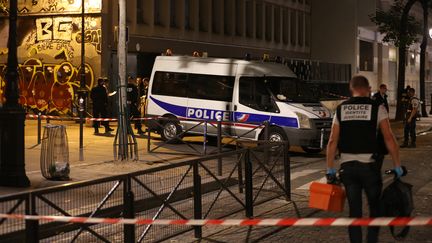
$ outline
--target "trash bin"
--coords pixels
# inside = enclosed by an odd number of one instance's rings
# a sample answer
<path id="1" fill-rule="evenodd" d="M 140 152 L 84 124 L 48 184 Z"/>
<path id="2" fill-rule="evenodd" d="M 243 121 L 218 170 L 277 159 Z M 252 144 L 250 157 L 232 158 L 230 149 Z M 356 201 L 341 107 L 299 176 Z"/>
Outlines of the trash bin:
<path id="1" fill-rule="evenodd" d="M 62 125 L 49 125 L 44 126 L 44 131 L 42 140 L 41 155 L 40 159 L 41 167 L 41 171 L 44 178 L 51 180 L 68 180 L 70 171 L 69 164 L 69 152 L 67 135 L 66 130 L 66 126 Z"/>

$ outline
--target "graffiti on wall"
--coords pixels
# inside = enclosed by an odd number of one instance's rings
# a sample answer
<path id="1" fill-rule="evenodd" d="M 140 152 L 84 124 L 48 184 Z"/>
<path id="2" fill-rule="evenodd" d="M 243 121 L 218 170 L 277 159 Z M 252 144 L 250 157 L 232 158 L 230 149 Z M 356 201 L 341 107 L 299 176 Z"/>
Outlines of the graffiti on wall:
<path id="1" fill-rule="evenodd" d="M 77 14 L 81 13 L 81 0 L 18 0 L 18 11 L 20 15 L 35 15 L 58 14 Z M 100 13 L 102 8 L 102 0 L 85 0 L 85 7 L 86 13 Z M 0 6 L 3 12 L 7 14 L 9 5 L 8 0 L 0 0 Z"/>
<path id="2" fill-rule="evenodd" d="M 63 62 L 59 64 L 45 64 L 37 59 L 30 58 L 23 63 L 19 65 L 18 71 L 20 77 L 19 81 L 20 97 L 19 101 L 25 107 L 46 113 L 55 112 L 66 113 L 70 111 L 76 90 L 80 85 L 80 76 L 81 68 L 76 68 L 69 62 Z M 87 88 L 90 89 L 94 82 L 94 75 L 93 70 L 90 65 L 86 64 L 85 71 Z M 2 88 L 5 84 L 5 79 L 6 65 L 0 63 L 0 81 Z"/>
<path id="3" fill-rule="evenodd" d="M 20 103 L 27 108 L 48 113 L 55 112 L 63 114 L 70 112 L 76 99 L 76 92 L 80 82 L 81 62 L 81 44 L 83 40 L 86 44 L 86 65 L 85 69 L 87 86 L 89 90 L 93 87 L 95 78 L 100 75 L 101 49 L 102 36 L 101 31 L 101 17 L 85 17 L 85 34 L 83 39 L 81 32 L 81 18 L 77 17 L 62 16 L 58 17 L 38 16 L 23 19 L 19 24 L 20 32 L 18 38 L 19 75 Z M 3 90 L 4 91 L 7 51 L 2 51 L 0 55 L 0 101 L 4 102 Z M 0 24 L 0 33 L 8 28 L 7 22 L 3 20 Z"/>

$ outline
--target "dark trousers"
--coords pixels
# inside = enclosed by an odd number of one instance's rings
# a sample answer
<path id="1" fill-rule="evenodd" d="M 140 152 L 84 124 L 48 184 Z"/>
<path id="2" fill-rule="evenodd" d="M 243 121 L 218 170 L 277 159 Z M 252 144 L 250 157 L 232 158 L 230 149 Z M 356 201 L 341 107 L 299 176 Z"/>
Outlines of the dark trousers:
<path id="1" fill-rule="evenodd" d="M 382 181 L 381 174 L 376 163 L 363 163 L 356 161 L 342 163 L 340 171 L 340 178 L 345 187 L 347 197 L 349 206 L 349 217 L 354 218 L 359 218 L 363 217 L 362 206 L 362 191 L 364 191 L 366 195 L 369 207 L 369 213 L 370 217 L 379 217 L 380 215 L 379 203 L 382 187 Z M 362 229 L 358 226 L 352 226 L 348 228 L 350 241 L 352 243 L 362 243 Z M 367 243 L 371 243 L 378 242 L 379 227 L 368 227 Z"/>
<path id="2" fill-rule="evenodd" d="M 131 116 L 131 119 L 136 118 L 140 118 L 141 116 L 140 112 L 139 111 L 137 106 L 133 104 L 131 105 L 130 103 L 129 108 L 129 112 Z M 141 120 L 133 120 L 135 129 L 141 130 L 142 128 Z"/>
<path id="3" fill-rule="evenodd" d="M 93 118 L 107 118 L 107 111 L 105 107 L 101 107 L 95 106 L 93 108 Z M 103 122 L 94 121 L 93 123 L 93 127 L 94 127 L 96 131 L 100 126 L 101 123 L 105 128 L 107 128 L 109 127 L 109 123 L 105 121 Z"/>
<path id="4" fill-rule="evenodd" d="M 411 122 L 412 123 L 405 122 L 404 131 L 404 142 L 407 143 L 409 142 L 409 137 L 411 137 L 411 143 L 416 143 L 416 120 L 414 117 Z"/>

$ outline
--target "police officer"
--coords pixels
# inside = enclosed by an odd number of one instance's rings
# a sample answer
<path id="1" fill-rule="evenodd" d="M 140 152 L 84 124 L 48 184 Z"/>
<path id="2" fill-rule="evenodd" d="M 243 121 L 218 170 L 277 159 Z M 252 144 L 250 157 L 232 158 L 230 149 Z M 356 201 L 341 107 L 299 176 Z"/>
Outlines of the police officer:
<path id="1" fill-rule="evenodd" d="M 377 164 L 379 169 L 381 170 L 383 162 L 385 157 L 388 153 L 386 146 L 384 142 L 384 139 L 381 131 L 379 129 L 378 134 L 378 148 L 374 158 Z M 383 105 L 386 109 L 387 113 L 389 112 L 389 107 L 387 97 L 387 85 L 383 84 L 381 84 L 377 93 L 375 93 L 372 97 L 372 99 L 376 101 L 378 106 L 379 105 Z"/>
<path id="2" fill-rule="evenodd" d="M 140 118 L 140 113 L 138 109 L 139 95 L 138 86 L 137 88 L 136 81 L 131 77 L 128 78 L 127 93 L 127 102 L 129 110 L 129 114 L 131 115 L 131 118 Z M 142 125 L 140 120 L 135 120 L 134 123 L 135 129 L 137 129 L 137 133 L 140 134 L 144 134 L 144 132 L 142 129 Z"/>
<path id="3" fill-rule="evenodd" d="M 407 93 L 409 102 L 408 100 L 407 110 L 405 116 L 404 137 L 404 142 L 401 146 L 401 148 L 409 147 L 411 148 L 415 148 L 416 146 L 416 122 L 418 115 L 420 105 L 420 101 L 419 100 L 415 95 L 415 90 L 414 88 L 410 88 Z M 411 142 L 409 145 L 409 139 L 411 136 Z"/>
<path id="4" fill-rule="evenodd" d="M 364 76 L 354 76 L 350 82 L 350 89 L 353 97 L 338 106 L 333 123 L 330 137 L 327 149 L 327 178 L 331 180 L 336 177 L 336 170 L 334 161 L 337 149 L 339 149 L 340 155 L 340 166 L 339 175 L 342 183 L 344 184 L 349 205 L 349 217 L 362 218 L 362 191 L 366 192 L 369 208 L 370 216 L 375 217 L 379 216 L 379 202 L 382 186 L 382 182 L 381 173 L 373 159 L 373 155 L 376 151 L 377 147 L 377 129 L 380 128 L 383 134 L 385 143 L 393 160 L 395 171 L 398 177 L 402 176 L 403 172 L 400 166 L 399 151 L 395 138 L 391 130 L 387 112 L 383 105 L 379 105 L 373 100 L 369 98 L 369 82 Z M 360 226 L 348 227 L 350 242 L 362 242 L 362 232 Z M 367 242 L 378 242 L 379 227 L 369 227 L 368 230 Z"/>
<path id="5" fill-rule="evenodd" d="M 108 97 L 107 90 L 105 86 L 105 81 L 103 78 L 99 78 L 97 86 L 93 87 L 91 91 L 90 96 L 93 102 L 93 117 L 96 118 L 107 118 L 107 113 Z M 105 133 L 109 133 L 109 132 L 113 131 L 113 129 L 109 127 L 109 122 L 105 121 L 101 123 L 105 128 Z M 99 134 L 99 130 L 100 122 L 96 121 L 93 124 L 95 130 L 95 134 Z"/>
<path id="6" fill-rule="evenodd" d="M 377 93 L 374 94 L 372 98 L 379 104 L 383 104 L 387 111 L 388 113 L 389 111 L 389 107 L 387 97 L 388 99 L 387 92 L 387 87 L 385 84 L 381 84 Z"/>

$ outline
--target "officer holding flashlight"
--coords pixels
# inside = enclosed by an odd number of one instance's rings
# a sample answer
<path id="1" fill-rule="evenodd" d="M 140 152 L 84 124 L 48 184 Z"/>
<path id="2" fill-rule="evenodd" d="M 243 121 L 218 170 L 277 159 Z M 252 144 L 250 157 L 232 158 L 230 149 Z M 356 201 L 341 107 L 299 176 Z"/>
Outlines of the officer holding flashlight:
<path id="1" fill-rule="evenodd" d="M 379 211 L 379 203 L 382 187 L 382 179 L 380 169 L 373 156 L 377 151 L 378 145 L 377 132 L 379 128 L 383 135 L 386 146 L 392 158 L 396 173 L 398 177 L 402 176 L 403 172 L 401 168 L 399 153 L 399 147 L 391 130 L 387 111 L 384 106 L 380 105 L 375 101 L 369 98 L 369 94 L 370 88 L 368 80 L 362 76 L 354 76 L 350 82 L 351 98 L 343 103 L 338 108 L 333 123 L 330 137 L 327 148 L 327 176 L 330 182 L 335 179 L 337 170 L 334 162 L 337 149 L 340 153 L 340 168 L 339 173 L 340 179 L 345 188 L 349 206 L 349 216 L 355 218 L 362 218 L 362 190 L 366 193 L 371 218 L 380 216 Z M 349 227 L 349 235 L 351 243 L 362 242 L 362 232 L 359 226 Z M 379 227 L 369 227 L 368 230 L 367 242 L 378 242 Z"/>

